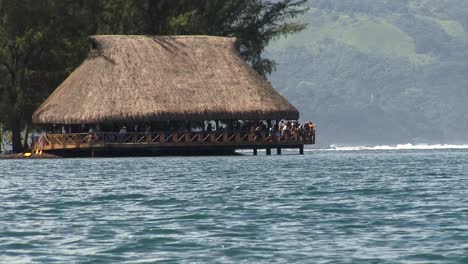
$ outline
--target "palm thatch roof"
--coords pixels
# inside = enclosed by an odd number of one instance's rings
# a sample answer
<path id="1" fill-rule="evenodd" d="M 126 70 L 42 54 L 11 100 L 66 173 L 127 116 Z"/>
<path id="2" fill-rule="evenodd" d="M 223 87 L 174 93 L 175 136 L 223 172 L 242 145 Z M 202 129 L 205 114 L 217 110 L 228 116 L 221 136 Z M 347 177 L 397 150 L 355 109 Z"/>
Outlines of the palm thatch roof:
<path id="1" fill-rule="evenodd" d="M 235 38 L 203 36 L 91 36 L 92 50 L 88 57 L 52 94 L 33 114 L 33 123 L 79 124 L 109 122 L 128 122 L 170 120 L 235 120 L 298 119 L 299 115 L 298 110 L 285 99 L 263 78 L 254 71 L 238 54 L 235 48 Z"/>

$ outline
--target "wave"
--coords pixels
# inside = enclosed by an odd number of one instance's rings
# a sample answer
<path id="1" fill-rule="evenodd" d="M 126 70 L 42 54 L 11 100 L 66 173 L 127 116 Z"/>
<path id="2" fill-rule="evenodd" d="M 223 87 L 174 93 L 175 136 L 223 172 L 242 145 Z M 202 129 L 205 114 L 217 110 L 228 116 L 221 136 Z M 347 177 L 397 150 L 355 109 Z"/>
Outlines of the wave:
<path id="1" fill-rule="evenodd" d="M 386 145 L 368 146 L 346 146 L 330 145 L 330 147 L 324 150 L 352 151 L 373 150 L 439 150 L 462 149 L 468 149 L 468 145 L 443 144 L 413 144 L 407 143 L 409 144 Z"/>

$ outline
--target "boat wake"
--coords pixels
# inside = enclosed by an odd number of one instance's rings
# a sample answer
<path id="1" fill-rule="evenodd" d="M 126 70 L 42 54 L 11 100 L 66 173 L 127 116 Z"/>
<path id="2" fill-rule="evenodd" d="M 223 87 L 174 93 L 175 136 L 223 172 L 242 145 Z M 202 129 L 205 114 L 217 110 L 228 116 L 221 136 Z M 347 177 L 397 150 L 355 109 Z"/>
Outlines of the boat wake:
<path id="1" fill-rule="evenodd" d="M 389 145 L 367 146 L 346 146 L 330 145 L 330 147 L 324 150 L 352 151 L 373 150 L 439 150 L 462 149 L 468 149 L 468 145 L 443 144 L 399 144 L 395 145 Z"/>

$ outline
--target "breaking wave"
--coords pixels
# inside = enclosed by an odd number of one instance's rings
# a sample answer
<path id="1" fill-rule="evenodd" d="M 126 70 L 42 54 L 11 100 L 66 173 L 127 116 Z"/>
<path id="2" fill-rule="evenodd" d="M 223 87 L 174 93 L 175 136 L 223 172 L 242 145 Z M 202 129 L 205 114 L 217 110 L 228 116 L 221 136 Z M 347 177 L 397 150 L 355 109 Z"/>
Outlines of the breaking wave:
<path id="1" fill-rule="evenodd" d="M 369 146 L 345 146 L 331 145 L 327 150 L 351 151 L 370 150 L 427 150 L 462 149 L 468 149 L 468 145 L 443 144 L 398 144 L 396 145 L 391 145 Z"/>

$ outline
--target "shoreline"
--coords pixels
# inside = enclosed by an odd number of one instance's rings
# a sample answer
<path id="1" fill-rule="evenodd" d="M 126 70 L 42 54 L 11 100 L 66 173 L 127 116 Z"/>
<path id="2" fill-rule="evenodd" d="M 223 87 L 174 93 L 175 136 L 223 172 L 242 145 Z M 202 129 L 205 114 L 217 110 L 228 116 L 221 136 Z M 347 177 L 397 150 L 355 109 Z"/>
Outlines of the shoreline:
<path id="1" fill-rule="evenodd" d="M 28 157 L 26 155 L 25 157 L 23 153 L 19 153 L 15 154 L 0 154 L 0 160 L 10 160 L 19 159 L 23 160 L 32 159 L 61 159 L 62 157 L 54 155 L 44 153 L 41 155 L 32 154 L 32 155 Z"/>

